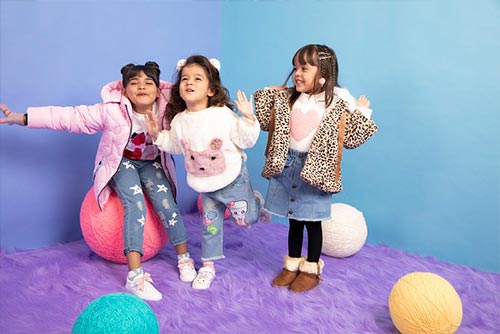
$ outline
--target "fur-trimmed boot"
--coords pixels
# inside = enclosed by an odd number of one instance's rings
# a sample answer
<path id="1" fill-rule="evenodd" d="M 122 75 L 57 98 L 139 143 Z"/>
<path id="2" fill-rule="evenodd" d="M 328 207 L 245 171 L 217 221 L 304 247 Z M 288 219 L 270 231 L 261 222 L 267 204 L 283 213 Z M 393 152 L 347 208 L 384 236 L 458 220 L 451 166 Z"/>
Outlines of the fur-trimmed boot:
<path id="1" fill-rule="evenodd" d="M 294 292 L 302 292 L 307 291 L 312 289 L 318 285 L 321 279 L 321 275 L 324 264 L 323 260 L 319 260 L 319 262 L 312 262 L 304 261 L 300 264 L 299 269 L 300 273 L 290 286 L 289 289 Z"/>
<path id="2" fill-rule="evenodd" d="M 289 287 L 299 274 L 299 268 L 302 262 L 306 260 L 304 257 L 297 258 L 293 258 L 287 255 L 286 255 L 284 259 L 284 266 L 282 272 L 276 276 L 272 282 L 272 285 L 276 287 Z"/>

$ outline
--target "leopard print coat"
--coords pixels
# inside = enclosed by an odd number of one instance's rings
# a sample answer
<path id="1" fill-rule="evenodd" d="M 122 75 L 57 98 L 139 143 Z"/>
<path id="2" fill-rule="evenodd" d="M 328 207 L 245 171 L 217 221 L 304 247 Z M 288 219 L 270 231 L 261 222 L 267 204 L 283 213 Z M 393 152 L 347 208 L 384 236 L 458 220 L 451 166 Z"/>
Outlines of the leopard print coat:
<path id="1" fill-rule="evenodd" d="M 352 149 L 364 144 L 378 129 L 373 120 L 367 118 L 358 111 L 349 112 L 347 102 L 336 96 L 326 111 L 324 119 L 320 125 L 310 147 L 301 175 L 302 179 L 309 184 L 326 192 L 337 193 L 342 190 L 341 177 L 335 178 L 337 162 L 339 157 L 338 133 L 339 125 L 342 114 L 346 112 L 346 119 L 344 141 L 343 148 Z M 273 133 L 269 143 L 269 148 L 263 170 L 261 175 L 267 179 L 280 174 L 284 168 L 289 147 L 290 137 L 290 119 L 289 94 L 287 90 L 264 89 L 254 92 L 256 111 L 256 115 L 263 131 L 269 131 L 270 125 L 270 112 L 273 107 L 275 111 L 275 124 Z"/>

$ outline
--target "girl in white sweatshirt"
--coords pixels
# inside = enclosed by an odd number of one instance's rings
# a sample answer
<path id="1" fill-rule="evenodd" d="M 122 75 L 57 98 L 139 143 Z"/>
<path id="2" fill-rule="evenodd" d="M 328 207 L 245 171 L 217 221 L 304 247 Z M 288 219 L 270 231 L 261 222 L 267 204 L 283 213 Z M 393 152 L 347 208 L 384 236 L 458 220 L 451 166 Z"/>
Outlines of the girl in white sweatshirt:
<path id="1" fill-rule="evenodd" d="M 148 124 L 148 130 L 160 149 L 170 153 L 184 154 L 188 185 L 202 194 L 203 221 L 202 238 L 202 257 L 203 265 L 192 284 L 193 289 L 208 289 L 215 276 L 214 260 L 223 259 L 223 225 L 225 209 L 229 209 L 233 221 L 240 226 L 249 227 L 257 222 L 260 210 L 264 203 L 261 195 L 252 188 L 248 174 L 244 149 L 254 146 L 258 138 L 260 126 L 253 112 L 252 98 L 248 100 L 243 92 L 239 91 L 236 105 L 243 117 L 237 115 L 233 110 L 227 89 L 222 86 L 219 71 L 220 63 L 215 59 L 208 59 L 204 56 L 194 55 L 185 60 L 180 60 L 177 67 L 178 73 L 177 82 L 173 85 L 168 115 L 172 118 L 171 129 L 159 132 L 153 116 Z"/>

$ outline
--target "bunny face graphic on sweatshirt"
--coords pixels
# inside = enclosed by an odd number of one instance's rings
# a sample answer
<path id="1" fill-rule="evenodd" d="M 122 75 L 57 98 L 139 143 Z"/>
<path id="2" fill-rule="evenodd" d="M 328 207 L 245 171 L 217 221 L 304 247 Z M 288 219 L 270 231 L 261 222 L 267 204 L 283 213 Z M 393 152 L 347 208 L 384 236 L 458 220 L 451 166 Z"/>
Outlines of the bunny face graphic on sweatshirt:
<path id="1" fill-rule="evenodd" d="M 188 172 L 189 173 L 196 176 L 213 176 L 218 175 L 224 172 L 226 168 L 226 164 L 224 155 L 221 149 L 222 145 L 222 140 L 215 138 L 210 141 L 208 149 L 201 151 L 195 151 L 191 149 L 191 146 L 188 140 L 181 140 L 181 142 L 185 159 L 185 166 Z"/>

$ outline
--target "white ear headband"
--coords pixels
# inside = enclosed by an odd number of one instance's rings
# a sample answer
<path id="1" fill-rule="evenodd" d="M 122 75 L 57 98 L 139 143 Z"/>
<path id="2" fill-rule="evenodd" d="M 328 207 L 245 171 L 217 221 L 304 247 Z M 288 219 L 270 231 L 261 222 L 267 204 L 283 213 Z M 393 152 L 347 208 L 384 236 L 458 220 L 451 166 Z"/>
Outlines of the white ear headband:
<path id="1" fill-rule="evenodd" d="M 177 71 L 181 70 L 181 69 L 186 63 L 186 59 L 181 59 L 177 62 L 176 69 Z"/>
<path id="2" fill-rule="evenodd" d="M 211 58 L 210 60 L 209 58 L 209 62 L 219 71 L 221 66 L 220 61 L 214 58 Z M 178 71 L 179 71 L 184 67 L 186 63 L 186 59 L 181 59 L 177 62 L 176 69 Z"/>
<path id="3" fill-rule="evenodd" d="M 212 65 L 219 71 L 220 71 L 221 66 L 220 61 L 214 58 L 212 58 L 209 60 Z"/>

